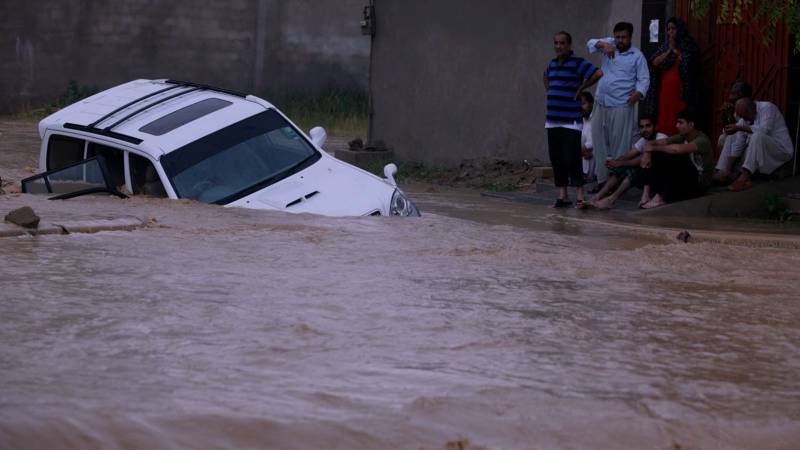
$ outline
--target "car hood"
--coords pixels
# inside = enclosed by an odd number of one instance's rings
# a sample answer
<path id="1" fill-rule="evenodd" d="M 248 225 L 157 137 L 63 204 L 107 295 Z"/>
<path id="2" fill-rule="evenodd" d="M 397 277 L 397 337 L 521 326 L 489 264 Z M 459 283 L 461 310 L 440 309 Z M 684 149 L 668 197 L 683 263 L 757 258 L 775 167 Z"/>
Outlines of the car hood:
<path id="1" fill-rule="evenodd" d="M 321 159 L 309 167 L 285 179 L 226 205 L 256 209 L 273 209 L 296 213 L 311 213 L 332 216 L 357 216 L 368 215 L 378 212 L 384 215 L 388 214 L 389 206 L 395 188 L 379 178 L 324 154 Z"/>

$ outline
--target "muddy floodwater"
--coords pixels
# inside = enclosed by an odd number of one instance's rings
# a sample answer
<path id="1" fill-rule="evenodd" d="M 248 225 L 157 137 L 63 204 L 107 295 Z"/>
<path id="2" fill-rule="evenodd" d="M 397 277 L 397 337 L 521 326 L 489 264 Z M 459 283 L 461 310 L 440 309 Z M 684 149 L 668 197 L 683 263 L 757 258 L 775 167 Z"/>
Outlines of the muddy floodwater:
<path id="1" fill-rule="evenodd" d="M 680 242 L 596 226 L 552 220 L 543 209 L 460 193 L 420 192 L 413 194 L 425 214 L 419 219 L 333 218 L 223 208 L 182 201 L 88 197 L 55 203 L 33 196 L 0 195 L 0 213 L 27 203 L 47 218 L 151 217 L 149 226 L 140 230 L 0 239 L 0 449 L 480 449 L 797 449 L 800 431 L 800 250 Z"/>
<path id="2" fill-rule="evenodd" d="M 795 448 L 800 440 L 800 256 L 797 251 L 651 240 L 539 219 L 541 211 L 475 197 L 473 202 L 443 192 L 416 194 L 426 214 L 420 219 L 358 218 L 338 219 L 213 207 L 190 202 L 140 199 L 86 198 L 56 203 L 31 197 L 0 197 L 0 206 L 23 201 L 50 214 L 73 218 L 138 214 L 157 218 L 142 230 L 1 239 L 0 364 L 0 448 L 308 448 L 590 448 L 594 449 Z M 472 221 L 436 213 L 436 208 L 487 217 L 494 221 Z M 500 211 L 514 207 L 513 224 L 498 224 Z"/>

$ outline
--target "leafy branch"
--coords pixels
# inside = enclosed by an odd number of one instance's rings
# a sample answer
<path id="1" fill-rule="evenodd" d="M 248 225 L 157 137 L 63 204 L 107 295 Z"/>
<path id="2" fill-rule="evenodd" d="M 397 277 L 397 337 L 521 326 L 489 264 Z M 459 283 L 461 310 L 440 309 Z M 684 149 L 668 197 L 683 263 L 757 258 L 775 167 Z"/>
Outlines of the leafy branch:
<path id="1" fill-rule="evenodd" d="M 761 0 L 756 2 L 755 15 L 745 15 L 751 12 L 754 2 L 753 0 L 718 0 L 717 23 L 738 25 L 750 20 L 756 21 L 765 19 L 767 26 L 764 32 L 763 41 L 765 45 L 769 45 L 773 40 L 776 27 L 782 21 L 794 37 L 794 53 L 800 53 L 800 0 Z M 690 12 L 697 17 L 705 17 L 709 12 L 715 0 L 690 0 Z"/>

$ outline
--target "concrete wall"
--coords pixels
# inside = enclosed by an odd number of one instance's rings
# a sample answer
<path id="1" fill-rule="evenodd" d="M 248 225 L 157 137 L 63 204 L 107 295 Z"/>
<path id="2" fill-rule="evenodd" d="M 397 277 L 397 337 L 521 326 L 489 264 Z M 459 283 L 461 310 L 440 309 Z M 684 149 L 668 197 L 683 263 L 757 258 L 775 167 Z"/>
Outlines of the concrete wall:
<path id="1" fill-rule="evenodd" d="M 69 80 L 104 88 L 137 78 L 168 78 L 186 79 L 254 93 L 303 89 L 317 90 L 329 87 L 367 88 L 370 39 L 360 34 L 359 21 L 365 0 L 192 0 L 41 0 L 34 2 L 7 0 L 0 2 L 0 89 L 0 113 L 11 111 L 23 104 L 35 105 L 53 100 L 63 93 Z"/>
<path id="2" fill-rule="evenodd" d="M 586 42 L 589 38 L 611 35 L 614 23 L 624 20 L 639 26 L 641 14 L 641 1 L 627 0 L 597 2 L 590 0 L 534 1 L 524 0 L 441 0 L 434 2 L 419 0 L 376 0 L 377 32 L 373 42 L 372 83 L 372 138 L 384 140 L 401 159 L 419 161 L 437 165 L 454 165 L 465 159 L 488 158 L 548 161 L 544 127 L 545 101 L 542 74 L 553 53 L 551 35 L 562 28 L 573 35 L 573 48 L 578 56 L 587 56 Z M 591 60 L 599 65 L 599 56 Z M 641 30 L 635 29 L 635 40 Z"/>

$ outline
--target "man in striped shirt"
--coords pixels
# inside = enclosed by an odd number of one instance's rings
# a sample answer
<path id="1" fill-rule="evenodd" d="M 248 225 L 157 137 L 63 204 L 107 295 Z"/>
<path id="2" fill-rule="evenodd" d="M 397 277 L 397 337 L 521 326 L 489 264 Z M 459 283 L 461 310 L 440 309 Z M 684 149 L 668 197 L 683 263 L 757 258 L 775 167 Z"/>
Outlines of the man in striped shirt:
<path id="1" fill-rule="evenodd" d="M 549 64 L 544 74 L 544 83 L 547 93 L 546 127 L 548 139 L 548 149 L 554 176 L 555 185 L 559 188 L 559 196 L 553 206 L 557 208 L 570 206 L 567 189 L 568 185 L 576 187 L 577 207 L 584 207 L 584 183 L 581 148 L 581 131 L 583 124 L 583 115 L 579 96 L 582 91 L 598 81 L 602 76 L 602 71 L 583 58 L 574 56 L 571 48 L 572 40 L 571 35 L 563 30 L 554 35 L 554 45 L 556 56 Z"/>

